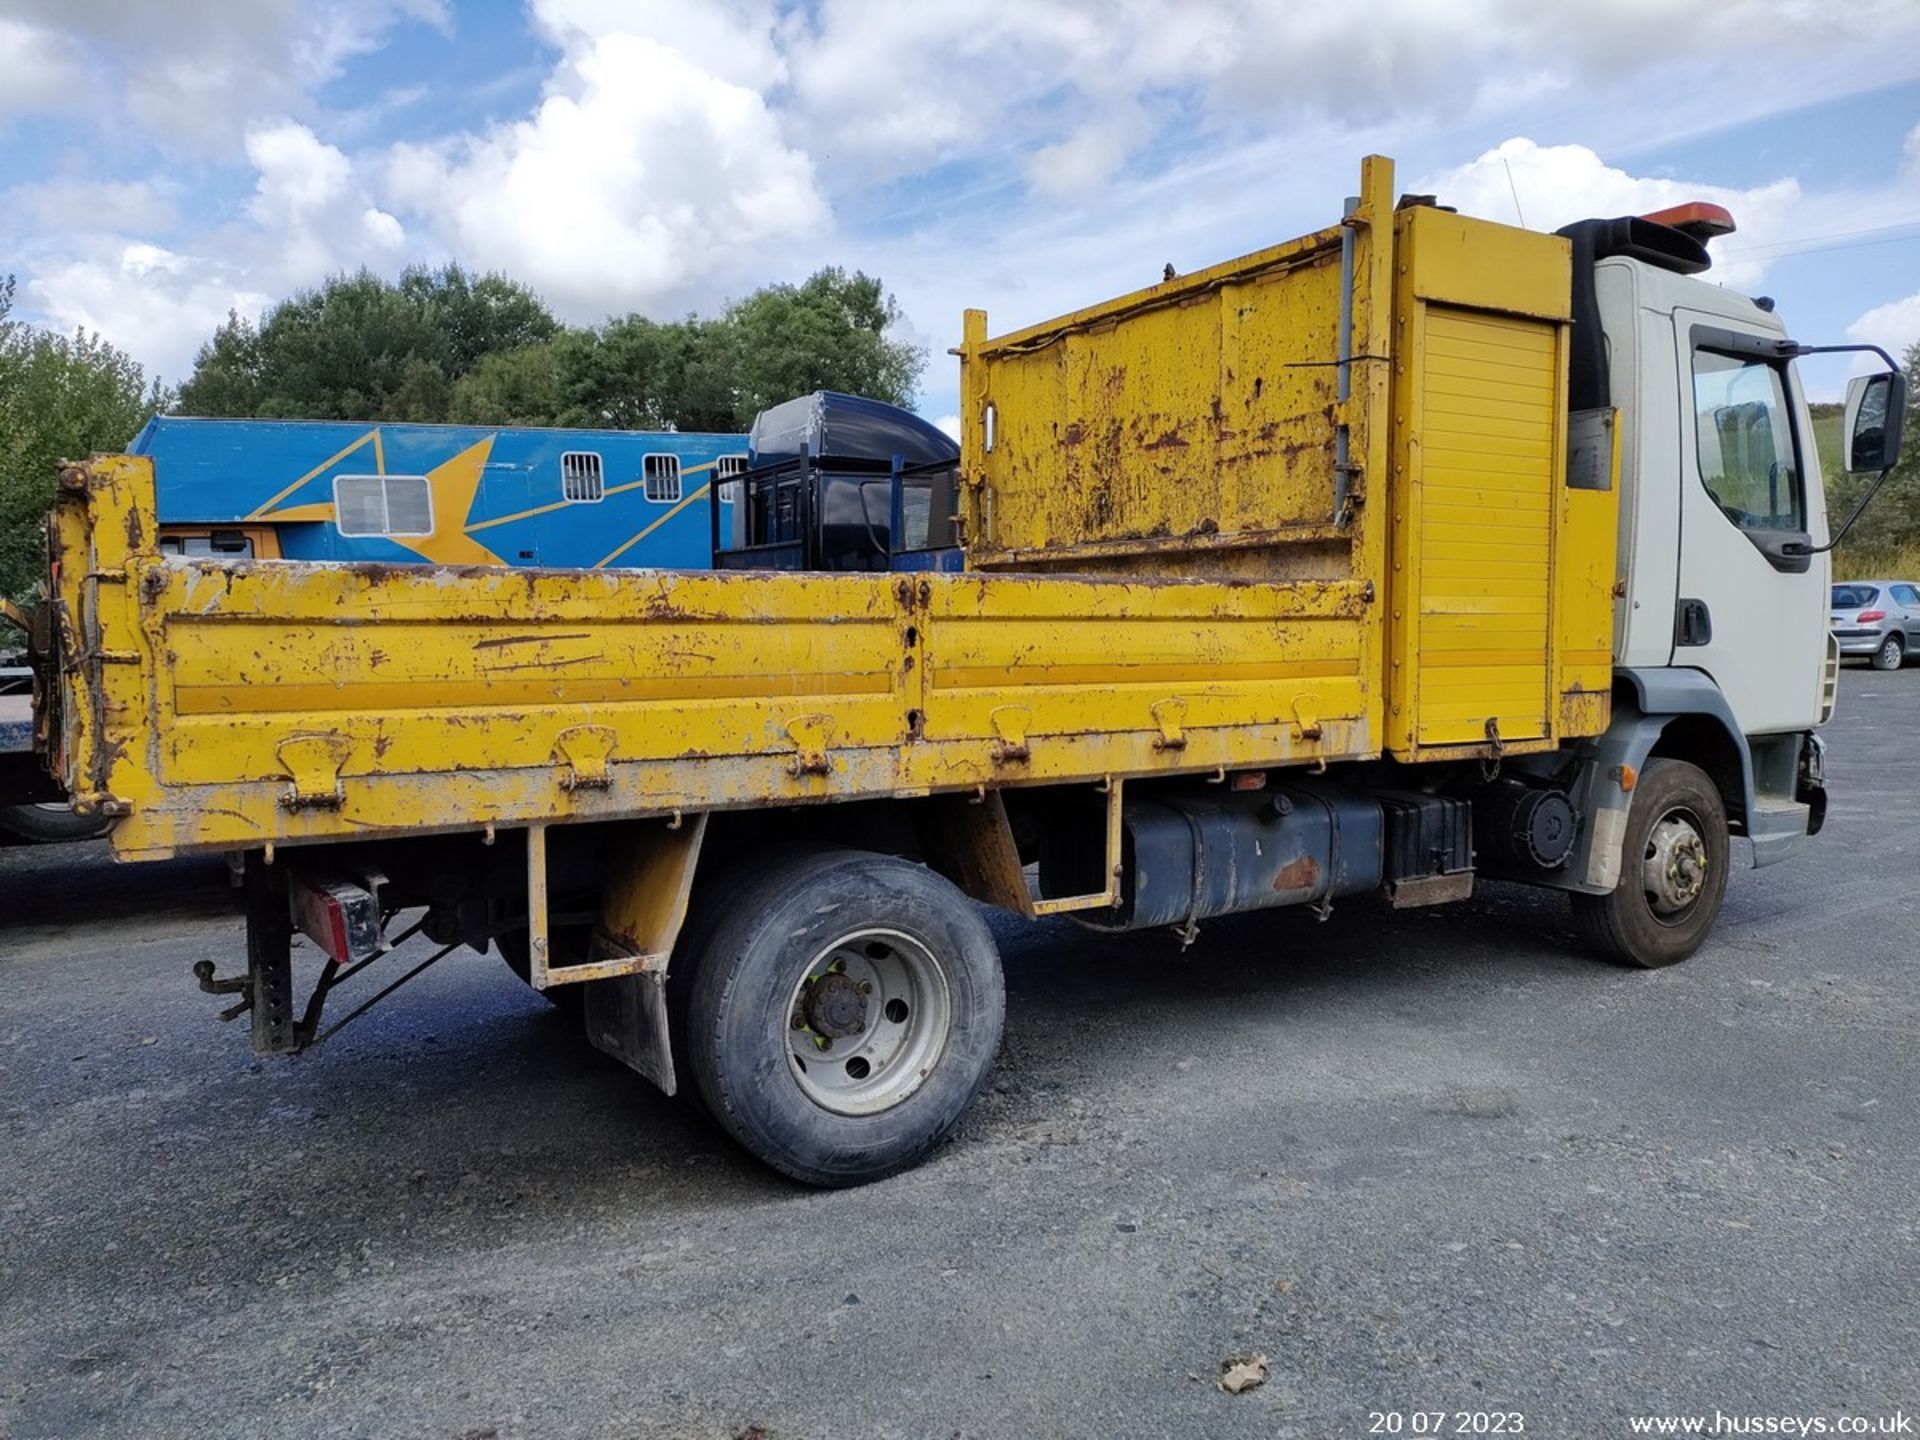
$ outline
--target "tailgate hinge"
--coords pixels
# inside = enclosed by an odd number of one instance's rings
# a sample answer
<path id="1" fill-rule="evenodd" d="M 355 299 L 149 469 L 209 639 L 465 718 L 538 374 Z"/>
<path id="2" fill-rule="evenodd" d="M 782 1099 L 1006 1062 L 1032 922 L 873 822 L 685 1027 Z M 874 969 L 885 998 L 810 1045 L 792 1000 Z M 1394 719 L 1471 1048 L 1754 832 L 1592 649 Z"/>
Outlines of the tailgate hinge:
<path id="1" fill-rule="evenodd" d="M 330 733 L 294 736 L 282 742 L 275 751 L 279 762 L 287 770 L 291 783 L 281 799 L 282 806 L 291 810 L 306 808 L 339 809 L 344 797 L 340 771 L 351 751 L 351 743 L 345 736 Z"/>
<path id="2" fill-rule="evenodd" d="M 1032 716 L 1025 706 L 1005 706 L 992 710 L 990 719 L 997 736 L 991 746 L 991 758 L 995 764 L 1019 763 L 1031 760 L 1027 731 Z"/>
<path id="3" fill-rule="evenodd" d="M 565 790 L 610 788 L 611 778 L 608 766 L 617 735 L 610 727 L 589 725 L 570 728 L 560 733 L 555 739 L 554 756 L 556 763 L 568 767 L 560 783 Z"/>
<path id="4" fill-rule="evenodd" d="M 1153 704 L 1150 712 L 1161 733 L 1155 743 L 1155 749 L 1162 751 L 1176 751 L 1186 749 L 1187 739 L 1182 726 L 1187 708 L 1184 701 L 1177 698 L 1170 698 Z"/>
<path id="5" fill-rule="evenodd" d="M 795 776 L 830 774 L 832 766 L 828 753 L 831 746 L 835 725 L 831 716 L 816 714 L 797 717 L 787 723 L 786 731 L 797 747 L 797 753 L 789 761 L 789 772 Z"/>
<path id="6" fill-rule="evenodd" d="M 1319 698 L 1316 694 L 1300 693 L 1293 698 L 1294 717 L 1304 739 L 1321 739 L 1322 731 L 1319 715 Z"/>

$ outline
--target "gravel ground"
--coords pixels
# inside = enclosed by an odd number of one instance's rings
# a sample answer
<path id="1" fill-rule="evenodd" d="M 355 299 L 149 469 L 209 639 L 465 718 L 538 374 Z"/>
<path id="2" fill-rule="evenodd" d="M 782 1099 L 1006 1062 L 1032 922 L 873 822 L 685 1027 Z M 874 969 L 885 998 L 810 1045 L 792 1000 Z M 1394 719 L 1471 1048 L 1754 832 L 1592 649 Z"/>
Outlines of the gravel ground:
<path id="1" fill-rule="evenodd" d="M 1215 923 L 1186 955 L 1160 934 L 1113 940 L 995 918 L 1009 973 L 1009 1036 L 995 1082 L 953 1143 L 917 1172 L 857 1192 L 808 1193 L 755 1166 L 692 1112 L 585 1047 L 494 959 L 449 960 L 313 1056 L 258 1062 L 188 976 L 202 956 L 231 968 L 240 944 L 217 861 L 115 868 L 97 844 L 0 852 L 0 1436 L 739 1437 L 1364 1436 L 1385 1410 L 1520 1412 L 1529 1435 L 1621 1436 L 1641 1413 L 1878 1416 L 1920 1404 L 1915 1282 L 1920 1280 L 1920 983 L 1912 963 L 1920 920 L 1920 673 L 1848 672 L 1832 743 L 1830 829 L 1794 864 L 1735 875 L 1715 942 L 1675 971 L 1630 974 L 1578 956 L 1558 897 L 1492 885 L 1468 905 L 1398 915 L 1370 905 Z M 1215 1385 L 1223 1359 L 1265 1354 L 1267 1383 L 1232 1396 Z"/>

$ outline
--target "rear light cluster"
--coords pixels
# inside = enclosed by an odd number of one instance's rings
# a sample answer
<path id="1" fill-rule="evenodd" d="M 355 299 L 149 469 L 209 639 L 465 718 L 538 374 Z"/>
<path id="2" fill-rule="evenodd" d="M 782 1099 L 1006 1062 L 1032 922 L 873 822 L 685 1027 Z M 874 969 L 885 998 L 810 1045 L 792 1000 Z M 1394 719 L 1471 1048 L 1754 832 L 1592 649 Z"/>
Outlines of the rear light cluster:
<path id="1" fill-rule="evenodd" d="M 1856 623 L 1864 624 L 1877 622 L 1886 618 L 1886 611 L 1878 609 L 1860 611 L 1856 617 Z"/>

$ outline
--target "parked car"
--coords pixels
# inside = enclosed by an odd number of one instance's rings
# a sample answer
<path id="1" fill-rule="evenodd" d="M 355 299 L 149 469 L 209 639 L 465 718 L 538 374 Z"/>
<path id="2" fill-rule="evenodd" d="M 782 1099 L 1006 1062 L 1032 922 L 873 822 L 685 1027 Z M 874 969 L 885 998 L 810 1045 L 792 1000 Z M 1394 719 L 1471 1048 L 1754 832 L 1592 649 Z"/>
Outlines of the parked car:
<path id="1" fill-rule="evenodd" d="M 1888 671 L 1899 669 L 1908 655 L 1920 652 L 1920 585 L 1903 581 L 1868 580 L 1837 583 L 1831 589 L 1831 627 L 1843 656 L 1869 657 L 1873 668 Z"/>

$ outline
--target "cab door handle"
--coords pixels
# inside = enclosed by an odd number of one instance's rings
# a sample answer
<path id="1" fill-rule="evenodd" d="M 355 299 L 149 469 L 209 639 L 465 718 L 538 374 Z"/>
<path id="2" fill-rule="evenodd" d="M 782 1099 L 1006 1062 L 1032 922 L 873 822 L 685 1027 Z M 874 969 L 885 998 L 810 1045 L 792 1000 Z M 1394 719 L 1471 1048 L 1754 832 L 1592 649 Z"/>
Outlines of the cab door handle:
<path id="1" fill-rule="evenodd" d="M 1695 599 L 1681 599 L 1677 605 L 1674 642 L 1677 647 L 1696 647 L 1710 644 L 1712 637 L 1712 627 L 1710 611 L 1705 601 Z"/>

